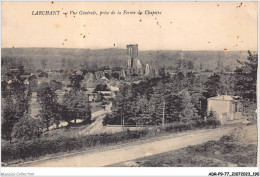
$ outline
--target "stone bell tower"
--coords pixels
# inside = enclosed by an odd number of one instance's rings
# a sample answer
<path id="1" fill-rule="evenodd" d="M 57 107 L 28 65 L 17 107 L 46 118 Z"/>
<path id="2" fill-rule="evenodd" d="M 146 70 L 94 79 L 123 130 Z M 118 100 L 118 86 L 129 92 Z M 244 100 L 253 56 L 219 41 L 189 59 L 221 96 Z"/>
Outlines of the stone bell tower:
<path id="1" fill-rule="evenodd" d="M 138 54 L 138 44 L 130 44 L 132 45 L 128 45 L 126 46 L 127 50 L 127 67 L 130 68 L 135 68 L 137 58 Z"/>

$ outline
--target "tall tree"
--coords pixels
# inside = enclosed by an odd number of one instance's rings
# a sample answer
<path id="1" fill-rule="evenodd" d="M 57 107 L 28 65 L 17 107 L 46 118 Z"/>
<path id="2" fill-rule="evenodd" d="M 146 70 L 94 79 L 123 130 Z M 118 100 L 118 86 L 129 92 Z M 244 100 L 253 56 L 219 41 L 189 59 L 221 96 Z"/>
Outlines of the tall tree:
<path id="1" fill-rule="evenodd" d="M 60 107 L 58 108 L 60 117 L 61 117 L 61 120 L 63 120 L 67 122 L 68 124 L 68 128 L 71 124 L 71 120 L 72 122 L 73 116 L 74 116 L 72 111 L 67 108 L 64 104 L 58 106 Z"/>
<path id="2" fill-rule="evenodd" d="M 131 118 L 135 124 L 140 126 L 140 125 L 144 126 L 145 125 L 152 125 L 151 117 L 151 113 L 152 111 L 150 106 L 150 102 L 148 100 L 145 95 L 140 96 L 139 94 L 132 102 L 131 100 L 131 111 L 133 114 Z"/>
<path id="3" fill-rule="evenodd" d="M 51 124 L 51 122 L 57 114 L 55 109 L 58 103 L 58 100 L 57 95 L 53 89 L 47 84 L 46 86 L 45 84 L 40 86 L 37 92 L 37 102 L 41 105 L 42 109 L 40 111 L 40 116 L 42 119 L 44 123 L 47 130 L 49 130 L 49 128 Z"/>
<path id="4" fill-rule="evenodd" d="M 2 85 L 1 89 L 2 95 L 3 100 L 2 105 L 3 110 L 2 115 L 2 138 L 11 141 L 12 137 L 11 136 L 12 129 L 15 123 L 22 117 L 26 114 L 28 113 L 30 96 L 28 93 L 27 87 L 24 83 L 25 78 L 22 77 L 23 73 L 24 73 L 24 69 L 23 65 L 18 65 L 17 69 L 14 70 L 16 71 L 11 71 L 7 73 L 8 78 L 11 78 L 7 81 L 2 81 Z"/>
<path id="5" fill-rule="evenodd" d="M 198 118 L 197 111 L 191 101 L 191 97 L 189 92 L 187 90 L 183 90 L 180 94 L 180 95 L 182 99 L 182 109 L 183 107 L 181 114 L 181 121 L 186 122 L 193 121 L 191 120 L 196 120 Z"/>
<path id="6" fill-rule="evenodd" d="M 203 101 L 205 101 L 205 97 L 203 95 L 204 91 L 205 91 L 200 76 L 192 76 L 189 78 L 187 78 L 188 82 L 188 85 L 186 86 L 187 90 L 189 93 L 191 97 L 191 102 L 194 106 L 198 113 L 201 117 L 204 117 L 205 111 L 203 108 Z M 192 75 L 194 75 L 193 73 Z"/>
<path id="7" fill-rule="evenodd" d="M 181 98 L 179 94 L 171 93 L 173 94 L 168 95 L 166 98 L 166 123 L 179 122 L 180 120 L 181 111 L 183 110 L 182 98 Z"/>
<path id="8" fill-rule="evenodd" d="M 249 101 L 256 102 L 256 90 L 257 74 L 258 54 L 252 54 L 249 50 L 248 53 L 247 61 L 241 62 L 243 61 L 239 61 L 239 62 L 241 65 L 241 67 L 237 68 L 235 71 L 235 90 L 238 95 L 245 99 L 248 99 Z"/>
<path id="9" fill-rule="evenodd" d="M 234 74 L 226 74 L 224 73 L 220 75 L 220 79 L 221 91 L 222 94 L 235 95 L 235 88 L 234 83 L 235 85 L 235 79 Z"/>
<path id="10" fill-rule="evenodd" d="M 75 90 L 71 90 L 71 91 L 65 94 L 63 99 L 63 103 L 71 112 L 74 118 L 74 123 L 76 123 L 76 119 L 80 119 L 83 120 L 84 123 L 90 123 L 91 117 L 91 108 L 90 104 L 88 100 L 88 96 L 82 91 L 76 92 Z"/>
<path id="11" fill-rule="evenodd" d="M 128 122 L 130 117 L 133 117 L 133 113 L 131 110 L 132 98 L 131 85 L 130 85 L 125 84 L 121 86 L 119 92 L 116 96 L 115 100 L 113 101 L 112 112 L 112 117 L 115 118 L 120 119 L 121 125 L 123 126 Z"/>
<path id="12" fill-rule="evenodd" d="M 29 140 L 40 137 L 40 136 L 43 132 L 43 126 L 41 121 L 37 119 L 34 119 L 27 115 L 22 118 L 14 125 L 12 133 L 12 137 L 17 138 L 24 140 Z"/>
<path id="13" fill-rule="evenodd" d="M 11 144 L 12 137 L 11 135 L 13 127 L 15 124 L 15 123 L 19 121 L 20 117 L 19 117 L 15 108 L 15 106 L 6 106 L 3 110 L 2 114 L 1 125 L 1 138 L 5 140 L 10 141 Z"/>
<path id="14" fill-rule="evenodd" d="M 88 96 L 82 91 L 82 87 L 81 84 L 84 77 L 83 75 L 76 74 L 69 76 L 70 82 L 70 86 L 72 89 L 63 96 L 63 105 L 67 108 L 74 118 L 74 122 L 76 125 L 76 119 L 82 119 L 84 123 L 89 123 L 91 118 L 91 108 L 90 104 L 88 100 Z"/>
<path id="15" fill-rule="evenodd" d="M 70 84 L 69 86 L 77 92 L 78 91 L 81 89 L 81 84 L 84 78 L 85 77 L 79 74 L 73 74 L 75 75 L 71 75 L 69 78 L 70 80 Z"/>
<path id="16" fill-rule="evenodd" d="M 153 87 L 153 93 L 150 100 L 153 112 L 151 113 L 152 115 L 153 123 L 156 125 L 160 125 L 164 124 L 165 120 L 165 112 L 166 102 L 165 104 L 166 97 L 165 88 L 165 84 L 159 82 L 157 86 Z"/>
<path id="17" fill-rule="evenodd" d="M 204 83 L 205 91 L 203 94 L 206 98 L 213 97 L 219 94 L 220 94 L 220 87 L 221 89 L 220 80 L 220 76 L 216 74 L 215 74 L 211 76 L 210 76 L 206 82 Z"/>

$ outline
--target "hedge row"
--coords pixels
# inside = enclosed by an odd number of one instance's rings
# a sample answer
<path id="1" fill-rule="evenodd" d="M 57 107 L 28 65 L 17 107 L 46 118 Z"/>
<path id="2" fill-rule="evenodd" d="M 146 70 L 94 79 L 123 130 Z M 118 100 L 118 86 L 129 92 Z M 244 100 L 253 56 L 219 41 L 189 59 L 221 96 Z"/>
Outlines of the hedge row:
<path id="1" fill-rule="evenodd" d="M 185 131 L 190 130 L 197 128 L 215 128 L 219 125 L 220 125 L 218 121 L 205 121 L 202 120 L 198 121 L 192 121 L 184 123 L 185 122 L 178 122 L 170 124 L 167 124 L 163 127 L 159 127 L 154 130 L 158 132 L 160 133 L 164 132 L 168 133 L 172 133 Z M 155 134 L 157 134 L 156 132 Z"/>
<path id="2" fill-rule="evenodd" d="M 35 158 L 49 154 L 52 154 L 60 152 L 65 152 L 73 150 L 79 150 L 100 145 L 122 142 L 135 139 L 139 139 L 147 134 L 146 129 L 141 131 L 130 131 L 113 134 L 106 134 L 94 135 L 75 137 L 60 137 L 56 139 L 48 140 L 36 139 L 33 141 L 21 142 L 4 146 L 1 151 L 2 155 L 2 162 L 6 162 L 20 159 Z"/>
<path id="3" fill-rule="evenodd" d="M 31 158 L 37 158 L 44 155 L 70 151 L 73 150 L 81 150 L 86 148 L 91 147 L 110 144 L 112 143 L 125 142 L 129 140 L 138 139 L 142 137 L 148 136 L 152 136 L 163 133 L 171 133 L 189 130 L 196 128 L 201 128 L 207 126 L 207 122 L 202 121 L 198 122 L 192 122 L 182 123 L 184 122 L 169 124 L 165 125 L 165 127 L 159 127 L 148 130 L 148 129 L 136 131 L 129 131 L 112 134 L 107 134 L 93 135 L 74 137 L 58 137 L 54 139 L 36 139 L 32 141 L 28 141 L 11 144 L 2 147 L 2 162 L 7 162 L 15 160 Z"/>

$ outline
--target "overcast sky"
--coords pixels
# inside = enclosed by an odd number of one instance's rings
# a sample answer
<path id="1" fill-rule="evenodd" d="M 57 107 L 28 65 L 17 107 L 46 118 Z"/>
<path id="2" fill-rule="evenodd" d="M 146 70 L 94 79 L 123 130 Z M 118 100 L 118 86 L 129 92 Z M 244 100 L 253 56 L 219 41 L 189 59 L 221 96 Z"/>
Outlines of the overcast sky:
<path id="1" fill-rule="evenodd" d="M 46 47 L 69 48 L 88 48 L 92 49 L 105 48 L 124 48 L 128 44 L 135 43 L 139 44 L 139 50 L 225 50 L 229 51 L 238 50 L 257 50 L 257 2 L 216 2 L 53 2 L 2 2 L 2 47 Z M 113 10 L 118 11 L 143 11 L 148 10 L 161 12 L 161 15 L 106 15 L 102 16 L 96 15 L 68 15 L 72 10 L 77 12 L 81 11 L 95 11 L 99 13 L 101 10 L 110 12 Z M 61 11 L 59 16 L 40 16 L 32 15 L 32 11 L 39 11 L 48 10 Z M 68 12 L 67 18 L 63 13 Z"/>

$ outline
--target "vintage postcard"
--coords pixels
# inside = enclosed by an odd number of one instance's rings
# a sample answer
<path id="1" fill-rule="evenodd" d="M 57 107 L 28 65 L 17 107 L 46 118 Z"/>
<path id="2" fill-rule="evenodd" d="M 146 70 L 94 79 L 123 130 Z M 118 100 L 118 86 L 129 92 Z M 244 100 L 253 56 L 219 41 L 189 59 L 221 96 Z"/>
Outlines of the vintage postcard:
<path id="1" fill-rule="evenodd" d="M 258 2 L 241 1 L 187 2 L 133 2 L 96 2 L 48 1 L 16 2 L 6 1 L 1 3 L 2 16 L 1 59 L 1 167 L 15 167 L 176 167 L 180 169 L 187 167 L 258 167 L 257 86 L 258 52 Z M 227 171 L 217 172 L 213 170 L 204 175 L 214 176 L 222 174 L 226 176 L 259 176 L 259 170 L 245 172 L 237 171 Z"/>

